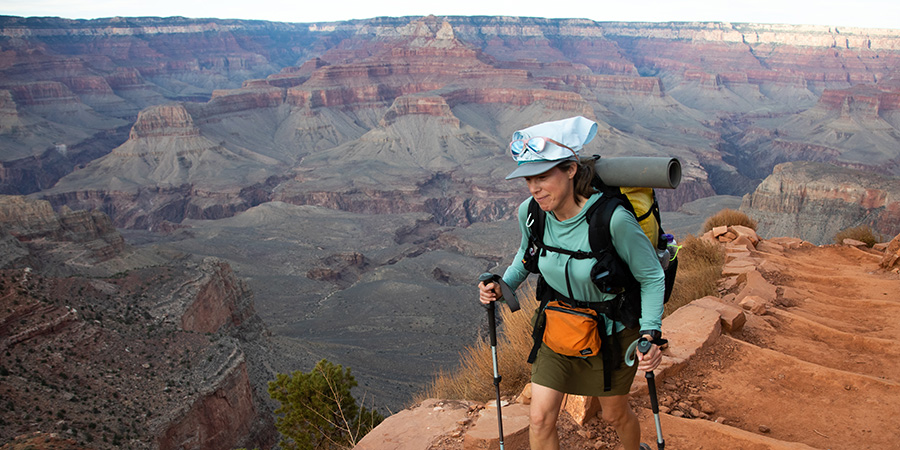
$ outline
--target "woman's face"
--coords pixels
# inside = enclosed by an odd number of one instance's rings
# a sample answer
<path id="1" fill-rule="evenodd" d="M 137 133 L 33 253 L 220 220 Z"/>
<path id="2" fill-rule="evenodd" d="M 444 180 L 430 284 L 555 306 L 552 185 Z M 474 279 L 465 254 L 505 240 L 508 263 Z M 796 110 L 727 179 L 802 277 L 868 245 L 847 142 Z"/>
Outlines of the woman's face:
<path id="1" fill-rule="evenodd" d="M 573 192 L 574 188 L 573 180 L 577 167 L 573 164 L 569 164 L 567 169 L 562 169 L 558 166 L 548 171 L 541 174 L 525 178 L 528 187 L 531 194 L 538 203 L 542 210 L 547 211 L 559 211 L 561 207 L 565 207 L 574 202 Z"/>

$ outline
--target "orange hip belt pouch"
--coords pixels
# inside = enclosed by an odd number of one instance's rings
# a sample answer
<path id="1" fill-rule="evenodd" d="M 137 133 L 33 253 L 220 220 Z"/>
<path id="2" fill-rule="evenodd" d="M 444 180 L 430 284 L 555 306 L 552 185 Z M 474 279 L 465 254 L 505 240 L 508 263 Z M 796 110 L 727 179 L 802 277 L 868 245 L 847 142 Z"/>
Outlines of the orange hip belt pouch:
<path id="1" fill-rule="evenodd" d="M 545 309 L 546 323 L 543 338 L 545 344 L 556 353 L 567 356 L 587 357 L 599 354 L 601 346 L 601 340 L 598 328 L 598 313 L 592 309 L 571 307 L 557 301 L 550 301 Z"/>

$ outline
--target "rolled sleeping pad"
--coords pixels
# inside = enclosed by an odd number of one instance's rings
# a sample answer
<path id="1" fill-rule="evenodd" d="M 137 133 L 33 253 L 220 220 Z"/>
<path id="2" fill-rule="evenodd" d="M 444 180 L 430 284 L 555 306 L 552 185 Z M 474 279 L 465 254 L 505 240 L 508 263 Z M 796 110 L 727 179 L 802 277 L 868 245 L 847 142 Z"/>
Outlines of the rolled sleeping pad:
<path id="1" fill-rule="evenodd" d="M 662 157 L 601 157 L 595 163 L 595 168 L 602 181 L 610 186 L 662 188 L 675 189 L 680 183 L 682 174 L 680 161 L 676 158 Z"/>

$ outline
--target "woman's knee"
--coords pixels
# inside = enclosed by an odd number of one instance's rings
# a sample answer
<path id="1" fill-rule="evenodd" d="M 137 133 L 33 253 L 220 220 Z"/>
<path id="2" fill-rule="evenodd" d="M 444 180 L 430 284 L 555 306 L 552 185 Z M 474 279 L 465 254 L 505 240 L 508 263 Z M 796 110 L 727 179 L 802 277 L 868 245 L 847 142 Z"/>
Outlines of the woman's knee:
<path id="1" fill-rule="evenodd" d="M 538 408 L 531 408 L 530 415 L 530 426 L 537 431 L 551 429 L 556 426 L 557 414 L 554 414 L 550 411 L 542 410 Z"/>
<path id="2" fill-rule="evenodd" d="M 563 396 L 561 392 L 539 385 L 533 383 L 532 390 L 532 400 L 530 410 L 530 424 L 532 428 L 538 431 L 555 429 L 556 424 Z"/>
<path id="3" fill-rule="evenodd" d="M 604 421 L 617 428 L 625 425 L 634 418 L 636 419 L 631 409 L 627 402 L 616 402 L 602 406 L 601 416 Z"/>

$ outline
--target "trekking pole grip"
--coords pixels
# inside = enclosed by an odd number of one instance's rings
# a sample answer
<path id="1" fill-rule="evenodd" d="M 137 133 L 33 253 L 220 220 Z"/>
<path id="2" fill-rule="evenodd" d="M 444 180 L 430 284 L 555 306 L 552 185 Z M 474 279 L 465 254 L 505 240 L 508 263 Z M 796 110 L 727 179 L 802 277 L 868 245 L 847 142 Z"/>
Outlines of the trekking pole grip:
<path id="1" fill-rule="evenodd" d="M 486 305 L 482 305 L 487 309 L 488 314 L 488 318 L 490 342 L 491 346 L 496 346 L 497 342 L 496 333 L 495 311 L 496 311 L 495 305 L 496 301 L 493 301 Z M 493 282 L 496 276 L 496 275 L 489 273 L 484 273 L 479 276 L 479 281 L 486 285 L 489 282 Z"/>
<path id="2" fill-rule="evenodd" d="M 657 395 L 655 383 L 655 376 L 653 371 L 649 371 L 644 374 L 648 384 L 648 388 L 651 402 L 651 409 L 656 415 L 659 412 Z M 642 337 L 638 343 L 637 349 L 643 354 L 649 352 L 652 347 L 652 342 Z"/>

